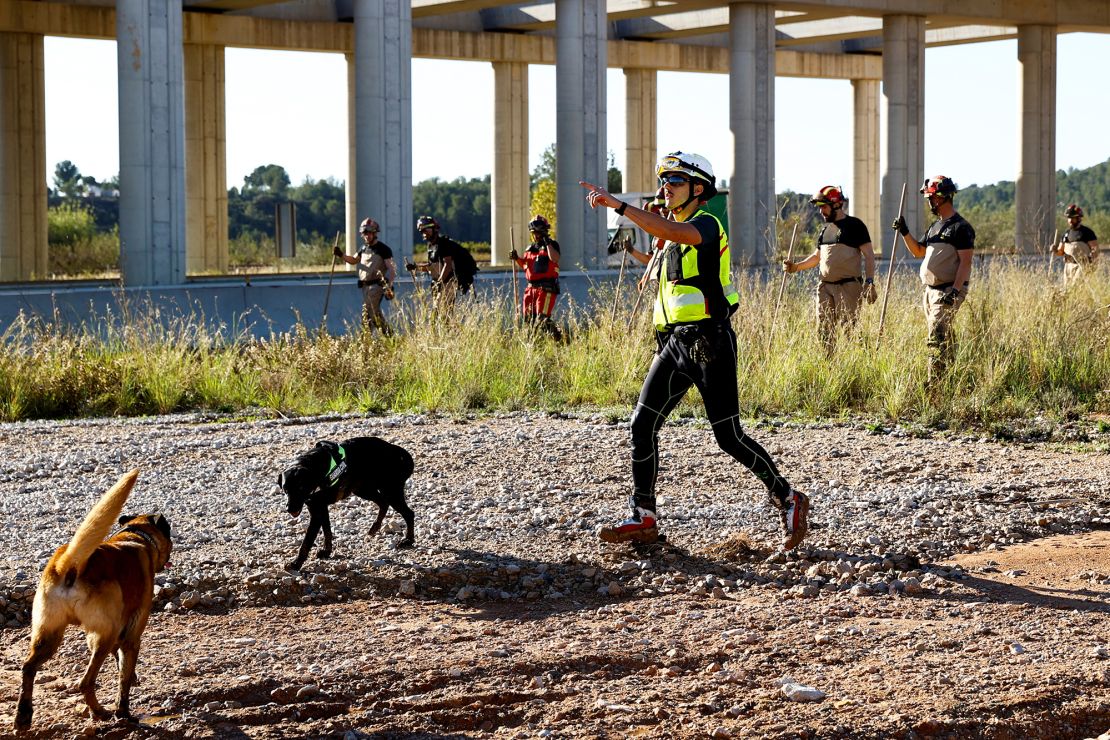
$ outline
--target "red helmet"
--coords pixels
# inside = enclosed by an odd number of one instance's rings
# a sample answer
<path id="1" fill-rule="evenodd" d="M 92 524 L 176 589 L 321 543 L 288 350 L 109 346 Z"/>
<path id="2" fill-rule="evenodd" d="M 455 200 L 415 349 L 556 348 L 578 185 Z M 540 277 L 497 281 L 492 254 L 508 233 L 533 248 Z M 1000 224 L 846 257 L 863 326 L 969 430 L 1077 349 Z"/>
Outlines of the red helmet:
<path id="1" fill-rule="evenodd" d="M 1084 215 L 1083 209 L 1074 203 L 1068 205 L 1065 210 L 1065 216 L 1068 218 L 1082 218 Z"/>
<path id="2" fill-rule="evenodd" d="M 550 222 L 543 215 L 537 214 L 532 219 L 529 224 L 529 231 L 541 233 L 546 235 L 550 230 Z"/>
<path id="3" fill-rule="evenodd" d="M 361 222 L 359 229 L 360 233 L 376 233 L 380 231 L 378 223 L 371 218 L 368 217 Z"/>
<path id="4" fill-rule="evenodd" d="M 843 206 L 844 201 L 844 197 L 840 188 L 830 185 L 822 188 L 810 199 L 810 203 L 816 206 L 827 205 L 835 210 Z"/>
<path id="5" fill-rule="evenodd" d="M 943 175 L 939 175 L 925 180 L 922 187 L 919 192 L 925 196 L 936 195 L 944 196 L 950 199 L 955 195 L 958 189 L 954 182 L 948 177 Z"/>
<path id="6" fill-rule="evenodd" d="M 439 224 L 433 217 L 426 215 L 418 218 L 416 225 L 416 231 L 422 231 L 427 228 L 432 228 L 438 231 L 439 229 Z"/>

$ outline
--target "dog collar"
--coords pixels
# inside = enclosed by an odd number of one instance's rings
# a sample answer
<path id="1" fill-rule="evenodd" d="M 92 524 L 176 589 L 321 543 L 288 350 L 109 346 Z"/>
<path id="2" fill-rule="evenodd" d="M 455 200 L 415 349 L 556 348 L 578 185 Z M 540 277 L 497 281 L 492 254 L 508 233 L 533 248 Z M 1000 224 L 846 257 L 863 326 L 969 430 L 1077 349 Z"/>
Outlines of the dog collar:
<path id="1" fill-rule="evenodd" d="M 130 526 L 125 526 L 116 534 L 121 534 L 126 532 L 138 535 L 149 544 L 157 549 L 161 548 L 153 536 L 147 532 L 136 527 Z"/>
<path id="2" fill-rule="evenodd" d="M 347 470 L 347 464 L 345 460 L 345 450 L 342 445 L 336 445 L 337 449 L 337 455 L 334 453 L 329 455 L 330 465 L 327 476 L 328 486 L 335 486 L 340 478 Z"/>

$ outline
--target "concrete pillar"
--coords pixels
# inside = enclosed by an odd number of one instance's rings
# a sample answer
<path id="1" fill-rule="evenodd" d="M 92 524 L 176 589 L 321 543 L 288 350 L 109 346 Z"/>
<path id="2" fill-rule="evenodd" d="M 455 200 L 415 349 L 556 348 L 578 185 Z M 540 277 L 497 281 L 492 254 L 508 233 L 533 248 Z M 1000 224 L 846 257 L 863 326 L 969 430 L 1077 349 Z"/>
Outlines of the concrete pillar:
<path id="1" fill-rule="evenodd" d="M 924 233 L 926 224 L 923 218 L 922 198 L 919 192 L 924 178 L 924 95 L 925 17 L 897 15 L 883 18 L 883 107 L 885 116 L 884 145 L 885 158 L 882 183 L 880 226 L 888 226 L 897 217 L 902 185 L 906 184 L 905 218 L 912 234 Z M 941 163 L 941 172 L 932 174 L 949 174 L 949 163 Z"/>
<path id="2" fill-rule="evenodd" d="M 226 176 L 226 152 L 224 46 L 186 44 L 184 48 L 186 189 L 186 239 L 187 269 L 189 273 L 226 272 L 228 267 L 228 206 Z"/>
<path id="3" fill-rule="evenodd" d="M 880 85 L 878 80 L 862 80 L 852 80 L 854 104 L 853 132 L 854 136 L 853 184 L 850 193 L 850 213 L 863 221 L 868 227 L 876 254 L 881 254 L 884 233 L 880 219 L 880 196 L 879 179 L 880 157 L 880 124 L 879 107 Z"/>
<path id="4" fill-rule="evenodd" d="M 605 0 L 556 0 L 556 42 L 557 234 L 562 250 L 562 265 L 567 269 L 598 267 L 604 263 L 606 242 L 606 213 L 590 209 L 578 181 L 583 179 L 605 188 L 607 180 L 606 115 L 607 26 Z"/>
<path id="5" fill-rule="evenodd" d="M 626 87 L 626 171 L 624 175 L 624 189 L 629 192 L 654 192 L 658 187 L 655 169 L 658 158 L 657 145 L 657 72 L 653 69 L 625 69 Z"/>
<path id="6" fill-rule="evenodd" d="M 116 21 L 119 91 L 121 276 L 126 285 L 162 285 L 183 283 L 185 275 L 185 205 L 183 53 L 181 0 L 117 0 Z"/>
<path id="7" fill-rule="evenodd" d="M 1018 26 L 1018 43 L 1020 111 L 1019 126 L 1019 169 L 1016 180 L 1016 243 L 1018 251 L 1029 252 L 1038 251 L 1051 241 L 1055 217 L 1056 187 L 1055 154 L 1056 126 L 1056 63 L 1057 43 L 1056 28 L 1052 26 Z"/>
<path id="8" fill-rule="evenodd" d="M 381 226 L 380 239 L 392 248 L 398 264 L 411 255 L 415 237 L 412 198 L 412 134 L 411 75 L 412 41 L 411 5 L 410 0 L 354 0 L 354 55 L 348 66 L 349 108 L 354 112 L 350 135 L 354 140 L 351 159 L 353 168 L 347 183 L 348 207 L 348 249 L 358 243 L 357 225 L 363 217 L 373 217 Z"/>
<path id="9" fill-rule="evenodd" d="M 494 164 L 492 176 L 492 225 L 491 262 L 496 265 L 506 265 L 511 247 L 510 228 L 514 229 L 519 252 L 528 241 L 527 224 L 530 218 L 530 182 L 528 162 L 529 130 L 528 107 L 528 65 L 524 63 L 501 62 L 493 63 L 494 77 Z"/>
<path id="10" fill-rule="evenodd" d="M 777 215 L 775 183 L 774 141 L 775 79 L 775 10 L 770 4 L 731 3 L 729 7 L 730 43 L 730 127 L 733 138 L 734 163 L 729 185 L 730 244 L 734 264 L 744 266 L 765 265 L 773 254 L 776 242 L 774 223 Z M 697 141 L 691 141 L 687 148 L 697 153 Z M 718 180 L 722 173 L 717 169 Z"/>
<path id="11" fill-rule="evenodd" d="M 0 33 L 0 280 L 9 281 L 46 277 L 47 267 L 47 185 L 46 181 L 44 49 L 42 35 L 16 33 Z"/>

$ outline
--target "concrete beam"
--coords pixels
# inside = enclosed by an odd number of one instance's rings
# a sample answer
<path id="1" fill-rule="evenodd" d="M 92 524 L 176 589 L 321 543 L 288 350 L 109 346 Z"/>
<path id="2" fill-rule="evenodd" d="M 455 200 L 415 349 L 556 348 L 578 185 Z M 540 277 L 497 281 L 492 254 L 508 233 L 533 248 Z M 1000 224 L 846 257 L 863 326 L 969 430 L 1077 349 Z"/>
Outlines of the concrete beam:
<path id="1" fill-rule="evenodd" d="M 905 219 L 914 235 L 922 233 L 925 225 L 922 215 L 922 201 L 918 191 L 924 179 L 924 45 L 925 21 L 922 16 L 903 16 L 884 17 L 883 42 L 883 102 L 885 125 L 885 168 L 882 179 L 882 200 L 880 224 L 889 224 L 897 217 L 902 184 L 906 184 Z"/>
<path id="2" fill-rule="evenodd" d="M 121 274 L 124 284 L 141 286 L 182 284 L 186 275 L 185 242 L 185 155 L 182 20 L 180 6 L 156 0 L 117 0 L 117 69 L 119 89 L 120 194 L 119 217 Z"/>
<path id="3" fill-rule="evenodd" d="M 1056 129 L 1056 29 L 1050 26 L 1022 26 L 1018 29 L 1019 93 L 1019 168 L 1016 179 L 1016 216 L 1015 233 L 1017 250 L 1027 252 L 1039 252 L 1050 241 L 1055 219 L 1056 185 L 1055 155 Z"/>
<path id="4" fill-rule="evenodd" d="M 626 81 L 626 164 L 623 183 L 625 192 L 654 192 L 657 188 L 655 165 L 657 158 L 657 74 L 655 70 L 641 69 L 624 69 Z"/>
<path id="5" fill-rule="evenodd" d="M 853 90 L 853 181 L 850 193 L 850 213 L 864 221 L 869 230 L 876 253 L 882 254 L 885 231 L 882 227 L 880 216 L 880 143 L 881 139 L 879 106 L 880 94 L 880 82 L 875 80 L 852 80 Z"/>
<path id="6" fill-rule="evenodd" d="M 494 163 L 491 181 L 492 209 L 492 225 L 491 262 L 495 265 L 507 264 L 512 242 L 512 228 L 520 240 L 521 252 L 527 236 L 527 224 L 530 219 L 530 182 L 528 160 L 529 126 L 528 107 L 528 65 L 521 63 L 502 63 L 494 63 Z"/>
<path id="7" fill-rule="evenodd" d="M 763 4 L 734 3 L 730 7 L 730 127 L 733 137 L 733 172 L 730 181 L 729 216 L 732 260 L 738 266 L 766 265 L 774 253 L 775 239 L 774 220 L 777 216 L 774 161 L 775 61 L 774 6 Z M 696 150 L 696 141 L 689 148 Z"/>
<path id="8" fill-rule="evenodd" d="M 48 267 L 46 158 L 45 147 L 45 107 L 44 44 L 42 35 L 24 33 L 0 33 L 0 281 L 19 281 L 47 278 Z"/>
<path id="9" fill-rule="evenodd" d="M 398 263 L 411 255 L 415 234 L 412 199 L 411 61 L 412 51 L 409 0 L 354 0 L 355 50 L 348 77 L 353 80 L 353 97 L 349 107 L 355 111 L 354 125 L 350 128 L 355 138 L 353 169 L 348 180 L 348 191 L 356 206 L 347 213 L 349 240 L 357 234 L 359 221 L 366 217 L 374 218 L 381 226 L 381 240 L 392 248 Z"/>
<path id="10" fill-rule="evenodd" d="M 561 264 L 567 269 L 600 267 L 604 264 L 607 229 L 605 215 L 590 208 L 585 199 L 585 192 L 578 184 L 579 179 L 589 181 L 604 187 L 607 179 L 606 114 L 606 41 L 605 0 L 560 0 L 556 32 L 557 60 L 556 70 L 557 216 L 557 235 L 563 251 Z"/>
<path id="11" fill-rule="evenodd" d="M 186 245 L 187 273 L 224 273 L 228 267 L 228 200 L 226 178 L 226 141 L 224 47 L 185 44 L 184 50 L 185 108 Z"/>

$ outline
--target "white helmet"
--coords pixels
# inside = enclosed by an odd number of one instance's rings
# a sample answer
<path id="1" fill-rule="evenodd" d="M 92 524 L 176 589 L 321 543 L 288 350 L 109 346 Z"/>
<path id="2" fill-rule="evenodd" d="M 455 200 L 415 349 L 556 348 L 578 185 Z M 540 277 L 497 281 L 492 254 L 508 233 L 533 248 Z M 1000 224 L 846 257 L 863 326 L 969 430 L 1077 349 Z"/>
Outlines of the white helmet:
<path id="1" fill-rule="evenodd" d="M 706 183 L 705 189 L 701 196 L 701 200 L 706 201 L 716 195 L 715 176 L 711 165 L 705 157 L 692 153 L 677 151 L 668 154 L 660 159 L 657 168 L 657 176 L 672 172 L 679 172 Z"/>

